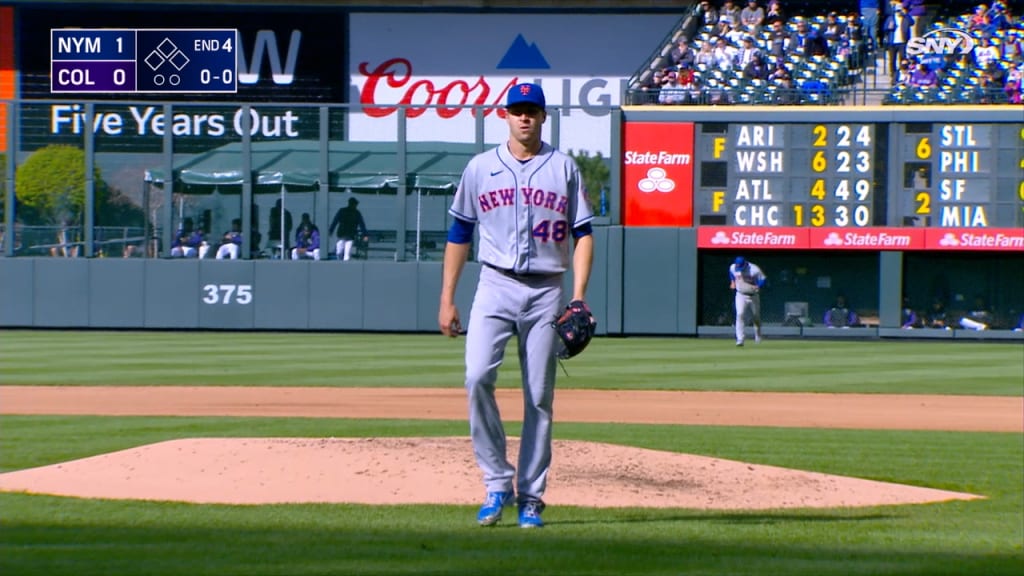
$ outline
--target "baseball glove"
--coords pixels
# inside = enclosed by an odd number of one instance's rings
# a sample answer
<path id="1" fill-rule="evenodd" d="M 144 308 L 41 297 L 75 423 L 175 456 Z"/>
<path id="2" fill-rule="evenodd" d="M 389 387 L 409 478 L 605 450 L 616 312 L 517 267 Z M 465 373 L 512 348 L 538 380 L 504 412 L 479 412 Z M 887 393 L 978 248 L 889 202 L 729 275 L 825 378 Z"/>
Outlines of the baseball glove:
<path id="1" fill-rule="evenodd" d="M 569 303 L 561 316 L 551 324 L 557 333 L 562 344 L 557 352 L 557 356 L 562 359 L 571 358 L 579 354 L 586 348 L 593 337 L 596 330 L 597 322 L 586 303 L 581 300 L 574 300 Z"/>

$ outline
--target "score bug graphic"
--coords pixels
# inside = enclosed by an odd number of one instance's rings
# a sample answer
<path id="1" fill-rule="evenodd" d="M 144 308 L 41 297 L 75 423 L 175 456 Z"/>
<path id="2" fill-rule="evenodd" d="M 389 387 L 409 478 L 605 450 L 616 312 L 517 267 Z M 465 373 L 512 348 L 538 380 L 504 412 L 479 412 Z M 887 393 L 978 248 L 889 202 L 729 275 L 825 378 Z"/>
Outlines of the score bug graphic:
<path id="1" fill-rule="evenodd" d="M 51 93 L 237 93 L 237 29 L 52 29 L 51 34 Z"/>
<path id="2" fill-rule="evenodd" d="M 237 51 L 236 30 L 201 30 L 189 29 L 185 30 L 138 30 L 137 51 L 137 92 L 174 92 L 183 93 L 206 92 L 237 92 Z"/>

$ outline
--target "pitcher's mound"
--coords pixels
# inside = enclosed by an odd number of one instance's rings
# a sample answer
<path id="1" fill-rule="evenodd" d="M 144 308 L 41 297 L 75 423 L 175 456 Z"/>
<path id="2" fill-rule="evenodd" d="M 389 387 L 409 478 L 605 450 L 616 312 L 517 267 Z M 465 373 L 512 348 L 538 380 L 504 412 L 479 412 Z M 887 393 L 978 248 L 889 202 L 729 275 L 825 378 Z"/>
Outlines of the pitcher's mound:
<path id="1" fill-rule="evenodd" d="M 317 503 L 411 504 L 480 504 L 484 490 L 469 438 L 267 438 L 235 439 L 204 438 L 169 441 L 49 466 L 0 474 L 0 491 L 16 491 L 88 498 L 130 499 L 232 504 Z M 590 442 L 554 441 L 553 460 L 545 501 L 552 505 L 711 509 L 753 509 L 872 506 L 977 499 L 981 496 L 774 467 L 713 458 Z M 509 438 L 509 459 L 515 464 L 519 441 Z"/>

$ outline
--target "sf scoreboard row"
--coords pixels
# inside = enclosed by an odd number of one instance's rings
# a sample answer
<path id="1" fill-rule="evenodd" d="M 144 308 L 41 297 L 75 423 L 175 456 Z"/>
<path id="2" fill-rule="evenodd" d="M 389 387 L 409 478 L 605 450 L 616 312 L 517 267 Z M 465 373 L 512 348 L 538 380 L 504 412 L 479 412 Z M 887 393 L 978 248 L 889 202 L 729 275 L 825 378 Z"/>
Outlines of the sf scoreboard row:
<path id="1" fill-rule="evenodd" d="M 948 122 L 908 123 L 811 123 L 696 123 L 693 128 L 693 223 L 698 226 L 859 228 L 903 226 L 957 228 L 1019 228 L 1024 226 L 1024 122 L 983 124 Z"/>
<path id="2" fill-rule="evenodd" d="M 51 93 L 111 93 L 115 94 L 150 93 L 237 93 L 237 56 L 238 37 L 236 29 L 51 29 Z"/>

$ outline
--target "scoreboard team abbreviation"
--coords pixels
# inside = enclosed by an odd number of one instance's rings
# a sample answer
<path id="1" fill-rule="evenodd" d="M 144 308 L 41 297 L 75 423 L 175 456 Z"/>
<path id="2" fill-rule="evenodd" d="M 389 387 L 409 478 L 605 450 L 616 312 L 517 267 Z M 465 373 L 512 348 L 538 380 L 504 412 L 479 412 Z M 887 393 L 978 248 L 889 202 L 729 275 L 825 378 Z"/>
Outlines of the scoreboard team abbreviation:
<path id="1" fill-rule="evenodd" d="M 146 93 L 237 93 L 237 29 L 76 29 L 51 29 L 51 93 L 98 93 L 121 94 Z"/>

